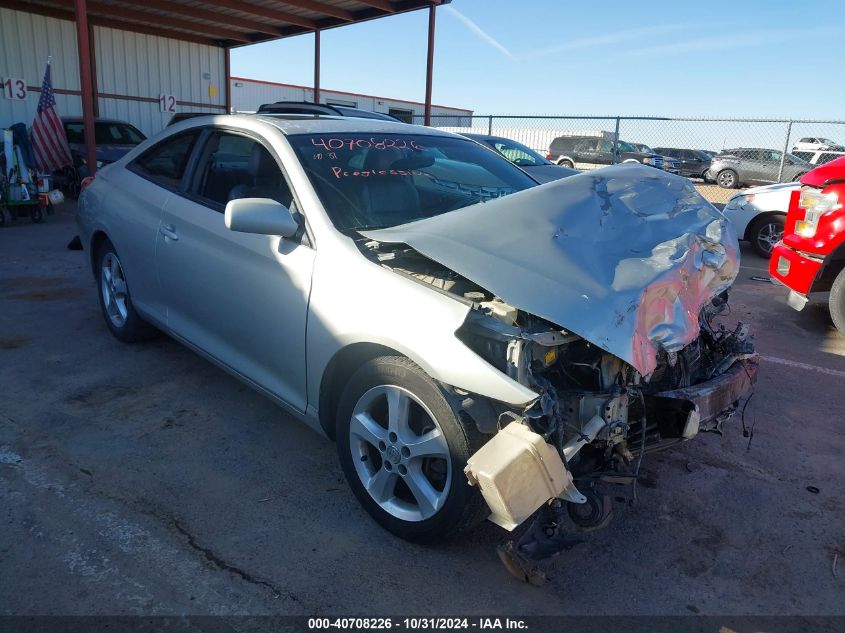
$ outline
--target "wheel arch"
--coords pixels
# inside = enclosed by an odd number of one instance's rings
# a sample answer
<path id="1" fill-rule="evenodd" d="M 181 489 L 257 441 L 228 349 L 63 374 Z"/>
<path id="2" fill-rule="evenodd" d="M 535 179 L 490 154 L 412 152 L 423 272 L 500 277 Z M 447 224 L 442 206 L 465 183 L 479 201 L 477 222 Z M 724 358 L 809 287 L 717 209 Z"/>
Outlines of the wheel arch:
<path id="1" fill-rule="evenodd" d="M 757 214 L 747 225 L 744 233 L 743 240 L 750 241 L 753 236 L 753 233 L 760 224 L 770 218 L 775 217 L 780 217 L 785 220 L 786 216 L 786 212 L 778 211 L 767 211 Z"/>
<path id="2" fill-rule="evenodd" d="M 102 230 L 98 229 L 93 233 L 90 241 L 89 258 L 91 266 L 92 274 L 97 275 L 97 260 L 98 252 L 102 244 L 109 239 L 108 235 Z"/>
<path id="3" fill-rule="evenodd" d="M 845 242 L 843 242 L 830 254 L 826 257 L 821 268 L 818 273 L 810 288 L 810 292 L 825 292 L 830 290 L 834 281 L 838 275 L 845 267 Z"/>
<path id="4" fill-rule="evenodd" d="M 320 426 L 330 439 L 335 440 L 335 421 L 337 408 L 342 390 L 356 370 L 368 361 L 381 356 L 407 356 L 396 350 L 381 344 L 366 342 L 359 342 L 350 344 L 337 351 L 326 366 L 321 379 L 319 393 L 318 414 Z"/>

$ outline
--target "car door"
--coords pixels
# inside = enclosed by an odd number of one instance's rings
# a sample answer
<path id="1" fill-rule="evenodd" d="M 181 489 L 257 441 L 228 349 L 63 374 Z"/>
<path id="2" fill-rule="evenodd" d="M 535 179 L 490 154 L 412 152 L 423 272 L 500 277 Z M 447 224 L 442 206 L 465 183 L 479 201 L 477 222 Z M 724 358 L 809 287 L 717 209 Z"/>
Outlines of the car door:
<path id="1" fill-rule="evenodd" d="M 113 185 L 108 203 L 109 207 L 120 211 L 120 223 L 108 228 L 109 234 L 120 255 L 132 292 L 133 303 L 140 313 L 158 323 L 166 323 L 166 310 L 155 270 L 155 250 L 163 210 L 168 201 L 181 186 L 184 173 L 192 151 L 200 134 L 197 128 L 169 136 L 154 145 L 129 163 L 126 169 L 111 169 L 103 177 L 109 179 Z"/>
<path id="2" fill-rule="evenodd" d="M 613 147 L 614 143 L 610 140 L 604 139 L 599 141 L 598 142 L 597 163 L 601 166 L 609 165 L 614 163 Z M 617 157 L 617 161 L 621 163 L 621 160 Z"/>
<path id="3" fill-rule="evenodd" d="M 696 152 L 689 150 L 682 150 L 679 154 L 679 159 L 681 162 L 681 174 L 686 176 L 697 177 L 702 175 L 705 170 L 702 159 Z"/>
<path id="4" fill-rule="evenodd" d="M 575 142 L 572 151 L 576 169 L 594 169 L 598 164 L 597 139 L 588 138 L 586 139 L 580 139 Z"/>
<path id="5" fill-rule="evenodd" d="M 767 173 L 764 157 L 764 152 L 761 150 L 741 150 L 738 154 L 740 159 L 739 164 L 739 178 L 742 183 L 747 184 L 756 184 L 770 182 L 766 179 Z"/>
<path id="6" fill-rule="evenodd" d="M 762 150 L 763 160 L 761 161 L 760 178 L 760 182 L 771 183 L 779 182 L 778 181 L 782 156 L 782 152 L 770 150 Z M 784 170 L 788 170 L 790 166 L 788 159 L 784 161 Z"/>
<path id="7" fill-rule="evenodd" d="M 292 239 L 230 231 L 224 224 L 224 208 L 229 199 L 250 197 L 273 198 L 295 211 L 297 204 L 280 164 L 269 144 L 251 135 L 234 130 L 208 129 L 194 158 L 191 178 L 179 195 L 172 196 L 165 208 L 156 250 L 157 271 L 167 307 L 167 326 L 178 336 L 298 410 L 306 410 L 305 361 L 305 327 L 315 253 L 304 237 Z"/>

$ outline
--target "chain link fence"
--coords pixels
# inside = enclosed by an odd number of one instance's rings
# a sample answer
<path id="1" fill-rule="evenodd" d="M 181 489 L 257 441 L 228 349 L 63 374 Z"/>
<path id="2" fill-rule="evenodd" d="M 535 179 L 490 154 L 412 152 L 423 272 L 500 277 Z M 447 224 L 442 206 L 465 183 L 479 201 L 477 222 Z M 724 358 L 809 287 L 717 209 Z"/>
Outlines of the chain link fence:
<path id="1" fill-rule="evenodd" d="M 578 169 L 598 168 L 610 163 L 636 159 L 629 150 L 651 150 L 676 160 L 682 175 L 692 178 L 701 193 L 713 203 L 725 203 L 739 188 L 772 182 L 793 181 L 817 165 L 845 155 L 845 147 L 832 150 L 813 149 L 831 141 L 838 146 L 845 142 L 845 121 L 825 120 L 791 120 L 594 116 L 518 116 L 506 115 L 432 116 L 431 125 L 451 132 L 499 136 L 516 141 L 557 162 L 562 160 L 568 163 L 570 159 L 550 152 L 553 140 L 560 137 L 573 137 L 596 140 L 582 144 L 574 160 Z M 700 152 L 718 155 L 725 150 L 738 150 L 739 162 L 711 164 Z M 415 116 L 413 123 L 423 124 L 423 116 Z M 675 162 L 667 160 L 664 165 L 673 169 Z"/>

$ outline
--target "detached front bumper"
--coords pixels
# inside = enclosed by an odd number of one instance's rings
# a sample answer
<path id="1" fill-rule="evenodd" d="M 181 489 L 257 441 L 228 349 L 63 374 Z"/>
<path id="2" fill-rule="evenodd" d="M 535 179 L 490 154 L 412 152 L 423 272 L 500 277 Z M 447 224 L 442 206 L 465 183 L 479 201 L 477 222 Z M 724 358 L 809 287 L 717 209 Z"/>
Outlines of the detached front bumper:
<path id="1" fill-rule="evenodd" d="M 661 437 L 665 439 L 673 437 L 687 439 L 694 437 L 699 431 L 719 430 L 720 423 L 735 411 L 738 401 L 750 392 L 757 378 L 759 359 L 758 354 L 750 354 L 736 361 L 723 373 L 708 381 L 687 387 L 660 392 L 646 397 L 646 405 L 649 418 L 657 420 Z"/>
<path id="2" fill-rule="evenodd" d="M 781 242 L 775 245 L 770 259 L 769 270 L 772 279 L 784 285 L 791 290 L 789 303 L 794 309 L 801 310 L 807 302 L 807 296 L 811 291 L 814 282 L 824 262 L 822 257 L 817 258 L 790 248 Z"/>

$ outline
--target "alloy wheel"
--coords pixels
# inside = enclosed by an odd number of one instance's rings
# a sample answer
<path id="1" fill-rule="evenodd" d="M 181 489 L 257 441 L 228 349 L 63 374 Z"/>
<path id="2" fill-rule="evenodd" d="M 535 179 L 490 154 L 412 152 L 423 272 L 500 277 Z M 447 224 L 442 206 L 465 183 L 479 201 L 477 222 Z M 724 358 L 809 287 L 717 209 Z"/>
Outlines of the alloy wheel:
<path id="1" fill-rule="evenodd" d="M 103 256 L 101 267 L 101 291 L 106 312 L 109 319 L 116 328 L 120 328 L 125 325 L 128 314 L 128 295 L 125 277 L 122 267 L 117 257 L 112 251 Z"/>
<path id="2" fill-rule="evenodd" d="M 723 171 L 718 176 L 718 182 L 722 187 L 727 188 L 732 188 L 735 183 L 735 179 L 732 173 L 728 171 Z"/>
<path id="3" fill-rule="evenodd" d="M 760 227 L 756 235 L 756 240 L 760 250 L 770 255 L 774 247 L 782 238 L 783 234 L 783 225 L 775 222 L 768 222 Z"/>
<path id="4" fill-rule="evenodd" d="M 378 385 L 363 394 L 353 409 L 349 428 L 350 448 L 357 475 L 370 496 L 384 511 L 401 520 L 418 522 L 431 518 L 443 507 L 449 491 L 452 474 L 450 452 L 445 436 L 431 412 L 412 392 L 394 385 Z"/>

